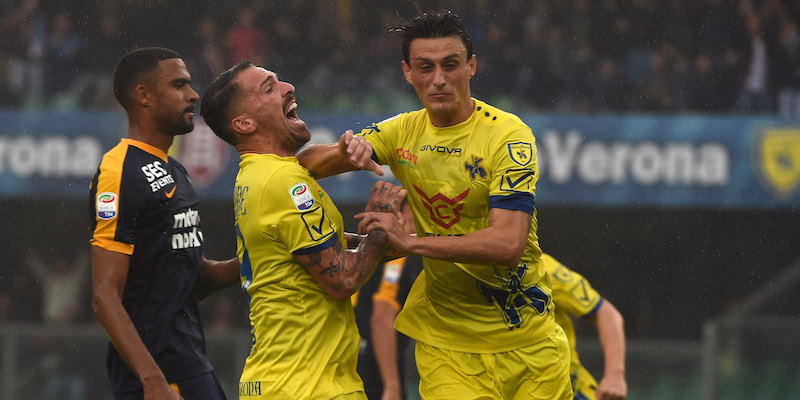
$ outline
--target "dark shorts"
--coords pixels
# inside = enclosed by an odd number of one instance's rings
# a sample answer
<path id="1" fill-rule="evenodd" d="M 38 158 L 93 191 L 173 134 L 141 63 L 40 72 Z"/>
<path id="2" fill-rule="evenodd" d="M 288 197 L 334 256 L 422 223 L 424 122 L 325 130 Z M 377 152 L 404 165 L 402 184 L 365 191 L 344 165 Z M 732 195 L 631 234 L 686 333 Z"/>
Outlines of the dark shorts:
<path id="1" fill-rule="evenodd" d="M 227 400 L 218 380 L 213 372 L 209 372 L 177 382 L 172 383 L 173 388 L 176 384 L 180 394 L 185 400 Z M 116 396 L 116 400 L 143 400 L 143 392 L 135 392 Z"/>

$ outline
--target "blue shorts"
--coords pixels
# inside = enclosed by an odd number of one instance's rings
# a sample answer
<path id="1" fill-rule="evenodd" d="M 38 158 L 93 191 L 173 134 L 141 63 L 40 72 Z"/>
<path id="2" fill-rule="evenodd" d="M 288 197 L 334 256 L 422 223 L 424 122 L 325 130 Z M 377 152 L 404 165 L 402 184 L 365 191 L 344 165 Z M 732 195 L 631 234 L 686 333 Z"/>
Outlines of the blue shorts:
<path id="1" fill-rule="evenodd" d="M 177 382 L 169 384 L 186 400 L 227 400 L 218 380 L 213 372 L 210 372 L 199 375 Z M 143 400 L 143 391 L 124 394 L 114 398 L 117 400 Z"/>

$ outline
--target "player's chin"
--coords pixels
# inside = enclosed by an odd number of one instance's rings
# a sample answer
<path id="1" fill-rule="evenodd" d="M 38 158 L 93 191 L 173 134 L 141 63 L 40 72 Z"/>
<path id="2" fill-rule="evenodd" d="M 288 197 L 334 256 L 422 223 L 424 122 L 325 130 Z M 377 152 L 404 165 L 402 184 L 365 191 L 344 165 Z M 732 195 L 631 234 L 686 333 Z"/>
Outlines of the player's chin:
<path id="1" fill-rule="evenodd" d="M 194 127 L 194 123 L 192 119 L 187 120 L 189 121 L 183 121 L 183 122 L 179 127 L 178 131 L 179 130 L 181 134 L 185 134 L 193 131 Z"/>

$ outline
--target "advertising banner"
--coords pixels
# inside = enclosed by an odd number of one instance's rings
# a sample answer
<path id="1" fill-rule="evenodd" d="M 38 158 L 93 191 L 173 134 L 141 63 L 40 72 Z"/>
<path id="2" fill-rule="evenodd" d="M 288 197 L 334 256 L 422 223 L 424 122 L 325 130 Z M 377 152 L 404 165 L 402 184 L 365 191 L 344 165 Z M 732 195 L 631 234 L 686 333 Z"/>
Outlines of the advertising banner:
<path id="1" fill-rule="evenodd" d="M 535 134 L 540 172 L 537 187 L 537 203 L 568 206 L 758 209 L 795 209 L 800 203 L 800 124 L 786 122 L 774 117 L 645 115 L 554 115 L 533 114 L 520 116 Z M 0 112 L 0 194 L 5 198 L 27 198 L 34 197 L 78 199 L 87 197 L 89 183 L 104 153 L 118 143 L 125 134 L 127 121 L 122 113 L 64 113 Z M 170 153 L 185 165 L 203 201 L 227 201 L 231 199 L 239 158 L 234 149 L 217 138 L 201 119 L 197 118 L 194 132 L 177 138 Z M 303 113 L 303 118 L 312 131 L 312 143 L 333 142 L 347 129 L 359 130 L 389 116 L 333 113 Z M 388 176 L 380 177 L 370 172 L 361 171 L 323 179 L 321 183 L 336 202 L 361 202 L 366 200 L 370 188 L 377 179 L 393 179 L 387 167 Z"/>

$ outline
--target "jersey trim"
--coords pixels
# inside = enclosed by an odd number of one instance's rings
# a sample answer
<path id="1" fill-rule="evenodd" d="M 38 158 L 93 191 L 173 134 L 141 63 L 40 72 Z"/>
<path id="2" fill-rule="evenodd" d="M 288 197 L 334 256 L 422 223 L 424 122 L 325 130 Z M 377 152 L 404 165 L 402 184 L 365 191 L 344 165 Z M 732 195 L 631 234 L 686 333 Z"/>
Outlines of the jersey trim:
<path id="1" fill-rule="evenodd" d="M 497 208 L 510 210 L 523 211 L 531 215 L 533 215 L 535 211 L 535 202 L 534 195 L 530 193 L 513 193 L 513 194 L 506 196 L 495 195 L 490 197 L 490 208 Z"/>
<path id="2" fill-rule="evenodd" d="M 298 255 L 306 255 L 318 253 L 332 246 L 337 243 L 339 239 L 337 235 L 333 235 L 324 242 L 314 246 L 297 250 L 292 253 Z"/>
<path id="3" fill-rule="evenodd" d="M 126 254 L 130 256 L 134 251 L 134 245 L 130 244 L 127 244 L 108 239 L 109 238 L 90 238 L 90 244 L 110 251 Z"/>
<path id="4" fill-rule="evenodd" d="M 379 290 L 374 294 L 372 298 L 373 302 L 383 302 L 387 303 L 392 306 L 395 311 L 400 311 L 401 306 L 397 300 L 397 294 L 399 289 L 399 285 L 390 283 L 383 281 L 380 285 Z"/>
<path id="5" fill-rule="evenodd" d="M 93 206 L 95 223 L 95 227 L 92 238 L 89 242 L 93 245 L 115 251 L 125 253 L 129 255 L 133 254 L 133 244 L 124 243 L 116 240 L 117 227 L 119 219 L 120 205 L 122 200 L 121 191 L 121 185 L 124 163 L 128 153 L 128 142 L 124 138 L 122 143 L 105 154 L 98 169 L 97 181 L 95 190 L 90 190 L 93 196 L 91 200 L 95 205 Z M 113 193 L 117 195 L 116 215 L 109 219 L 103 219 L 99 217 L 96 208 L 98 194 L 107 192 Z M 118 251 L 113 248 L 121 249 L 127 251 Z"/>
<path id="6" fill-rule="evenodd" d="M 380 165 L 380 160 L 379 162 L 378 156 L 375 150 L 373 149 L 372 155 L 371 158 L 373 161 Z"/>
<path id="7" fill-rule="evenodd" d="M 127 138 L 123 138 L 121 141 L 128 144 L 143 150 L 149 153 L 162 159 L 163 161 L 168 162 L 168 155 L 161 150 L 153 146 L 143 142 L 132 139 Z"/>
<path id="8" fill-rule="evenodd" d="M 601 297 L 600 299 L 593 309 L 582 317 L 583 318 L 590 318 L 594 317 L 597 312 L 604 301 L 605 300 Z"/>

